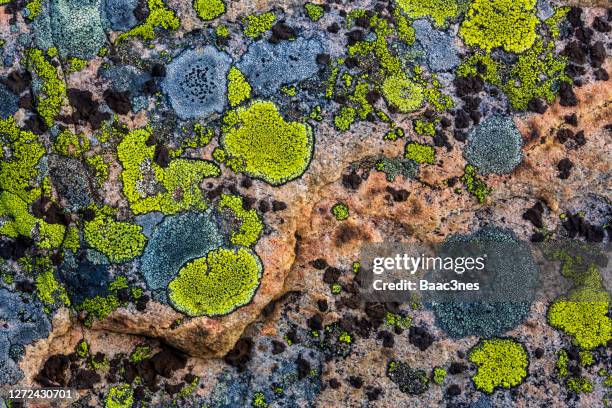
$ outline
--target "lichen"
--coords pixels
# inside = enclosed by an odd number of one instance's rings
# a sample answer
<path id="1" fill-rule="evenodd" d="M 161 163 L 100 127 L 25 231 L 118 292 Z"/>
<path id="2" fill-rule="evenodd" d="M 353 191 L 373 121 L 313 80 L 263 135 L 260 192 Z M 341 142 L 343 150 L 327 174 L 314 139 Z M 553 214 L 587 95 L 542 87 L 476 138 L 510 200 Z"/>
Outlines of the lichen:
<path id="1" fill-rule="evenodd" d="M 341 221 L 346 220 L 349 216 L 350 214 L 349 209 L 347 205 L 343 203 L 337 203 L 332 206 L 331 211 L 332 215 L 334 216 L 337 221 Z"/>
<path id="2" fill-rule="evenodd" d="M 477 46 L 487 51 L 500 47 L 509 52 L 520 53 L 530 48 L 536 40 L 536 26 L 539 21 L 535 14 L 536 0 L 476 0 L 473 1 L 459 30 L 459 34 L 468 46 Z"/>
<path id="3" fill-rule="evenodd" d="M 257 242 L 263 231 L 263 222 L 257 213 L 254 209 L 244 210 L 243 201 L 242 197 L 223 194 L 218 204 L 218 208 L 222 211 L 226 209 L 230 211 L 233 217 L 239 225 L 230 232 L 230 242 L 234 245 L 238 246 L 251 247 Z"/>
<path id="4" fill-rule="evenodd" d="M 255 101 L 247 107 L 242 107 L 227 113 L 224 119 L 224 123 L 221 144 L 227 154 L 226 164 L 235 171 L 244 173 L 276 186 L 298 178 L 306 171 L 312 155 L 314 142 L 313 133 L 309 125 L 296 122 L 286 122 L 273 102 Z"/>
<path id="5" fill-rule="evenodd" d="M 206 257 L 196 259 L 186 264 L 179 272 L 178 276 L 168 286 L 169 298 L 176 309 L 190 316 L 208 316 L 225 315 L 249 303 L 253 297 L 259 285 L 263 270 L 261 262 L 256 254 L 245 248 L 230 249 L 222 248 L 211 251 Z"/>
<path id="6" fill-rule="evenodd" d="M 250 98 L 252 89 L 250 85 L 246 79 L 243 73 L 236 67 L 232 67 L 229 72 L 228 77 L 228 87 L 227 91 L 229 103 L 231 107 L 235 107 Z"/>
<path id="7" fill-rule="evenodd" d="M 41 50 L 37 49 L 31 49 L 26 52 L 28 65 L 31 71 L 35 73 L 41 80 L 41 94 L 37 96 L 37 110 L 47 126 L 51 127 L 60 111 L 66 96 L 66 86 L 63 80 L 61 80 L 56 69 L 46 58 Z"/>
<path id="8" fill-rule="evenodd" d="M 398 110 L 403 113 L 409 113 L 417 110 L 422 107 L 424 100 L 424 96 L 423 89 L 417 84 L 404 76 L 399 75 L 386 78 L 382 86 L 382 92 L 388 104 L 397 107 Z"/>
<path id="9" fill-rule="evenodd" d="M 402 11 L 407 14 L 410 18 L 415 19 L 426 17 L 431 18 L 437 27 L 444 27 L 448 24 L 448 20 L 454 19 L 459 14 L 459 6 L 457 0 L 398 0 L 397 2 Z"/>
<path id="10" fill-rule="evenodd" d="M 476 197 L 480 203 L 484 203 L 487 197 L 493 190 L 487 186 L 487 184 L 478 177 L 476 169 L 473 165 L 468 164 L 465 168 L 463 176 L 461 177 L 461 181 L 464 185 L 468 192 Z"/>
<path id="11" fill-rule="evenodd" d="M 124 33 L 123 33 L 117 37 L 117 44 L 131 37 L 139 37 L 143 40 L 152 41 L 155 37 L 155 28 L 162 28 L 168 30 L 177 30 L 180 25 L 180 21 L 175 12 L 166 5 L 163 0 L 148 0 L 147 5 L 148 3 L 149 14 L 145 20 L 139 25 Z"/>
<path id="12" fill-rule="evenodd" d="M 271 29 L 276 20 L 276 16 L 274 12 L 266 12 L 259 14 L 255 14 L 247 16 L 243 19 L 244 29 L 244 34 L 251 38 L 257 38 L 267 31 Z"/>
<path id="13" fill-rule="evenodd" d="M 197 14 L 202 20 L 206 21 L 210 21 L 215 19 L 225 13 L 226 9 L 225 4 L 223 0 L 194 0 L 194 8 Z"/>
<path id="14" fill-rule="evenodd" d="M 142 232 L 142 227 L 128 222 L 115 221 L 112 217 L 104 214 L 98 214 L 94 220 L 86 222 L 84 228 L 84 237 L 86 241 L 91 247 L 96 249 L 108 257 L 111 262 L 121 263 L 132 259 L 142 254 L 146 242 L 146 238 Z"/>
<path id="15" fill-rule="evenodd" d="M 324 8 L 320 5 L 312 3 L 306 3 L 304 6 L 307 15 L 311 21 L 316 22 L 320 20 L 324 15 Z"/>
<path id="16" fill-rule="evenodd" d="M 107 396 L 105 400 L 105 408 L 129 408 L 133 406 L 134 400 L 133 390 L 131 386 L 127 384 L 122 384 L 111 387 Z"/>
<path id="17" fill-rule="evenodd" d="M 405 150 L 405 158 L 410 159 L 414 161 L 419 164 L 427 163 L 428 164 L 435 164 L 435 149 L 431 146 L 414 142 L 411 142 L 406 145 Z"/>
<path id="18" fill-rule="evenodd" d="M 510 388 L 519 385 L 523 381 L 527 374 L 527 370 L 529 363 L 527 353 L 523 345 L 511 339 L 504 339 L 496 338 L 488 340 L 483 340 L 470 351 L 469 360 L 478 366 L 478 372 L 472 377 L 475 387 L 479 390 L 488 393 L 492 393 L 495 388 Z"/>

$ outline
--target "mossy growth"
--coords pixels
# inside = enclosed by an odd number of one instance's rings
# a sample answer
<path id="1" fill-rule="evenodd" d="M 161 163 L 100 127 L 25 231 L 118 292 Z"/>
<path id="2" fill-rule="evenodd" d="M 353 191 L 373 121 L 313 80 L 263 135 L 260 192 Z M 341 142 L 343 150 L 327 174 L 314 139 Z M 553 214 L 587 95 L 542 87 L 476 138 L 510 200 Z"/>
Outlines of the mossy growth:
<path id="1" fill-rule="evenodd" d="M 557 357 L 556 366 L 557 373 L 560 378 L 564 378 L 568 376 L 569 372 L 569 356 L 566 350 L 565 349 L 561 349 L 558 353 Z"/>
<path id="2" fill-rule="evenodd" d="M 434 122 L 422 119 L 415 119 L 413 122 L 414 131 L 418 134 L 424 136 L 435 136 L 435 129 L 436 123 Z"/>
<path id="3" fill-rule="evenodd" d="M 477 46 L 487 51 L 501 46 L 506 52 L 520 53 L 530 48 L 536 40 L 536 27 L 539 21 L 535 14 L 536 0 L 473 0 L 465 18 L 459 29 L 459 34 L 468 46 Z"/>
<path id="4" fill-rule="evenodd" d="M 41 93 L 37 97 L 36 109 L 45 122 L 46 126 L 51 127 L 60 111 L 66 95 L 66 86 L 63 80 L 58 76 L 57 68 L 48 61 L 42 51 L 38 49 L 31 49 L 26 52 L 28 69 L 35 74 L 41 81 Z"/>
<path id="5" fill-rule="evenodd" d="M 423 105 L 425 99 L 423 89 L 420 85 L 402 75 L 393 76 L 387 77 L 383 83 L 382 88 L 383 95 L 387 103 L 397 108 L 402 113 L 409 113 L 420 109 Z"/>
<path id="6" fill-rule="evenodd" d="M 431 146 L 415 142 L 410 142 L 406 144 L 405 151 L 405 158 L 412 160 L 419 164 L 427 163 L 428 164 L 435 164 L 435 149 Z"/>
<path id="7" fill-rule="evenodd" d="M 68 60 L 68 73 L 75 73 L 81 71 L 86 68 L 88 62 L 87 60 L 75 57 L 73 57 Z"/>
<path id="8" fill-rule="evenodd" d="M 252 88 L 251 87 L 243 73 L 236 67 L 232 67 L 228 74 L 228 89 L 227 91 L 229 103 L 232 108 L 237 106 L 251 97 Z"/>
<path id="9" fill-rule="evenodd" d="M 354 108 L 349 106 L 342 106 L 339 111 L 334 117 L 334 125 L 336 129 L 342 132 L 348 131 L 351 125 L 355 122 L 356 118 L 356 112 Z"/>
<path id="10" fill-rule="evenodd" d="M 347 205 L 343 203 L 337 203 L 332 206 L 331 211 L 332 215 L 334 216 L 337 221 L 341 221 L 346 220 L 349 216 L 350 214 L 349 209 Z"/>
<path id="11" fill-rule="evenodd" d="M 107 396 L 105 400 L 105 408 L 131 408 L 134 402 L 133 390 L 130 385 L 126 384 L 122 384 L 111 387 Z"/>
<path id="12" fill-rule="evenodd" d="M 586 378 L 573 377 L 568 379 L 566 384 L 568 389 L 576 394 L 589 393 L 593 392 L 593 384 Z"/>
<path id="13" fill-rule="evenodd" d="M 444 381 L 446 377 L 447 373 L 447 372 L 444 368 L 440 367 L 435 367 L 433 371 L 433 379 L 432 377 L 433 382 L 439 385 L 441 385 Z"/>
<path id="14" fill-rule="evenodd" d="M 25 8 L 27 16 L 28 19 L 32 21 L 33 20 L 41 14 L 43 10 L 43 0 L 31 0 L 26 3 Z M 9 3 L 7 2 L 11 0 L 9 0 L 5 2 Z"/>
<path id="15" fill-rule="evenodd" d="M 226 154 L 225 164 L 236 172 L 243 172 L 252 177 L 260 179 L 272 185 L 277 186 L 300 177 L 307 169 L 313 152 L 314 140 L 312 129 L 307 124 L 285 121 L 274 103 L 263 101 L 255 101 L 247 107 L 241 107 L 227 113 L 224 119 L 224 123 L 221 144 Z"/>
<path id="16" fill-rule="evenodd" d="M 242 197 L 223 194 L 218 204 L 218 208 L 222 211 L 226 209 L 231 211 L 233 217 L 236 221 L 238 225 L 230 234 L 230 242 L 234 245 L 238 246 L 251 247 L 257 242 L 261 235 L 263 230 L 263 223 L 260 217 L 254 209 L 244 210 L 243 201 Z"/>
<path id="17" fill-rule="evenodd" d="M 139 344 L 133 350 L 129 357 L 129 362 L 137 363 L 148 359 L 152 356 L 152 351 L 150 346 L 145 344 Z"/>
<path id="18" fill-rule="evenodd" d="M 473 348 L 469 355 L 469 360 L 478 366 L 477 374 L 472 378 L 475 386 L 478 390 L 488 393 L 492 393 L 497 388 L 510 388 L 518 385 L 523 381 L 527 374 L 527 370 L 529 363 L 527 353 L 523 345 L 511 339 L 507 339 L 493 338 L 495 339 L 483 340 Z"/>
<path id="19" fill-rule="evenodd" d="M 435 26 L 440 28 L 448 25 L 448 20 L 454 19 L 459 14 L 460 8 L 457 0 L 397 0 L 397 2 L 402 11 L 408 15 L 411 19 L 429 18 L 433 21 Z"/>
<path id="20" fill-rule="evenodd" d="M 80 358 L 84 358 L 88 356 L 89 352 L 89 346 L 87 342 L 83 339 L 79 341 L 75 347 L 75 351 L 76 355 Z"/>
<path id="21" fill-rule="evenodd" d="M 117 44 L 131 37 L 139 37 L 143 40 L 150 41 L 155 38 L 155 28 L 162 28 L 168 30 L 177 30 L 180 25 L 180 21 L 175 12 L 166 5 L 163 0 L 148 0 L 147 5 L 148 3 L 149 14 L 145 20 L 139 25 L 126 32 L 121 34 L 117 39 Z"/>
<path id="22" fill-rule="evenodd" d="M 276 21 L 276 17 L 275 12 L 268 12 L 246 16 L 243 20 L 244 27 L 243 31 L 245 35 L 249 37 L 254 39 L 260 37 L 264 33 L 271 29 L 273 25 Z"/>
<path id="23" fill-rule="evenodd" d="M 55 152 L 62 155 L 74 157 L 78 157 L 90 149 L 90 141 L 83 135 L 78 135 L 74 134 L 68 130 L 64 130 L 57 136 L 53 147 Z"/>
<path id="24" fill-rule="evenodd" d="M 84 237 L 86 241 L 92 248 L 96 249 L 108 257 L 110 261 L 118 263 L 127 261 L 141 255 L 147 240 L 145 235 L 142 232 L 142 227 L 138 225 L 127 222 L 116 221 L 110 216 L 100 212 L 93 220 L 85 223 L 84 230 Z"/>
<path id="25" fill-rule="evenodd" d="M 177 277 L 171 281 L 168 287 L 170 300 L 176 309 L 190 316 L 212 316 L 225 315 L 249 303 L 255 294 L 261 278 L 263 268 L 258 256 L 246 248 L 229 249 L 225 248 L 219 248 L 208 253 L 206 257 L 196 259 L 186 264 L 179 272 Z"/>
<path id="26" fill-rule="evenodd" d="M 461 177 L 461 181 L 464 185 L 469 193 L 473 195 L 478 199 L 480 203 L 484 203 L 487 197 L 492 191 L 492 189 L 488 187 L 486 183 L 479 178 L 477 174 L 476 169 L 473 165 L 468 164 L 465 168 L 464 173 L 465 174 Z"/>
<path id="27" fill-rule="evenodd" d="M 196 12 L 199 18 L 205 21 L 209 21 L 213 20 L 217 18 L 226 12 L 226 8 L 225 4 L 223 0 L 195 0 L 193 4 Z"/>
<path id="28" fill-rule="evenodd" d="M 255 408 L 265 408 L 269 406 L 268 402 L 266 400 L 265 396 L 262 391 L 261 393 L 260 391 L 254 393 L 251 403 L 251 406 Z"/>
<path id="29" fill-rule="evenodd" d="M 134 213 L 141 214 L 153 211 L 160 211 L 166 214 L 173 214 L 182 210 L 193 209 L 203 210 L 207 208 L 207 203 L 199 186 L 205 178 L 220 176 L 220 168 L 210 161 L 185 159 L 181 158 L 171 160 L 166 169 L 153 162 L 155 146 L 147 146 L 146 142 L 152 136 L 152 131 L 149 127 L 132 131 L 126 135 L 117 148 L 118 157 L 123 167 L 121 178 L 123 185 L 123 191 Z M 141 188 L 142 182 L 147 174 L 154 176 L 154 180 L 161 188 L 157 188 L 155 193 L 151 194 Z"/>
<path id="30" fill-rule="evenodd" d="M 325 12 L 323 6 L 309 2 L 304 5 L 305 10 L 307 15 L 311 21 L 316 22 L 320 20 L 324 15 Z"/>

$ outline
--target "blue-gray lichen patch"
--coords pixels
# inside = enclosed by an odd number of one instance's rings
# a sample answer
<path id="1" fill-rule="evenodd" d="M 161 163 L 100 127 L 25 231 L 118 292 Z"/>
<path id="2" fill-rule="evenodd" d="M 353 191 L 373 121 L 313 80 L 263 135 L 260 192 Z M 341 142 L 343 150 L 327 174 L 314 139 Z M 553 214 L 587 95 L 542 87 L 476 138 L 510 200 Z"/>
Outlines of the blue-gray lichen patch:
<path id="1" fill-rule="evenodd" d="M 500 298 L 504 300 L 480 301 L 469 302 L 459 300 L 464 295 L 458 294 L 454 301 L 450 295 L 446 301 L 431 304 L 437 325 L 453 338 L 460 338 L 472 335 L 487 337 L 501 335 L 519 324 L 529 312 L 530 306 L 529 296 L 525 294 L 526 288 L 534 288 L 538 281 L 538 269 L 529 246 L 516 238 L 512 231 L 496 227 L 485 227 L 472 234 L 450 236 L 442 245 L 442 252 L 450 254 L 457 252 L 464 253 L 466 246 L 473 248 L 482 248 L 482 254 L 486 254 L 485 270 L 479 273 L 481 277 L 487 277 L 489 285 L 480 289 L 490 291 L 491 299 Z"/>
<path id="2" fill-rule="evenodd" d="M 238 64 L 238 68 L 244 73 L 256 93 L 263 96 L 270 96 L 277 92 L 281 86 L 301 81 L 311 77 L 316 74 L 319 68 L 316 59 L 317 55 L 323 52 L 322 43 L 316 38 L 307 39 L 300 37 L 293 41 L 282 41 L 276 45 L 264 40 L 257 41 L 251 45 Z"/>
<path id="3" fill-rule="evenodd" d="M 106 37 L 100 12 L 100 0 L 52 0 L 49 5 L 49 10 L 51 29 L 54 44 L 57 48 L 61 57 L 76 57 L 84 59 L 90 59 L 96 56 L 99 50 L 106 42 Z"/>
<path id="4" fill-rule="evenodd" d="M 23 300 L 28 297 L 0 287 L 0 319 L 1 323 L 0 328 L 0 385 L 7 384 L 13 384 L 20 380 L 23 376 L 17 364 L 16 357 L 12 350 L 21 349 L 34 341 L 48 336 L 51 325 L 40 304 L 32 299 Z"/>
<path id="5" fill-rule="evenodd" d="M 103 0 L 103 12 L 112 30 L 121 31 L 127 31 L 139 23 L 135 16 L 134 12 L 138 6 L 138 0 Z"/>
<path id="6" fill-rule="evenodd" d="M 429 21 L 422 19 L 414 22 L 413 26 L 418 44 L 424 53 L 423 58 L 431 70 L 435 72 L 449 71 L 456 67 L 460 62 L 454 42 L 453 36 L 449 33 L 434 29 Z"/>
<path id="7" fill-rule="evenodd" d="M 187 262 L 193 259 L 202 257 L 212 250 L 222 246 L 223 240 L 218 224 L 211 210 L 204 213 L 188 212 L 166 217 L 154 230 L 141 259 L 141 272 L 148 287 L 152 290 L 166 289 L 171 280 L 175 277 L 180 268 Z"/>
<path id="8" fill-rule="evenodd" d="M 168 66 L 166 79 L 163 83 L 163 88 L 167 95 L 173 108 L 181 119 L 187 119 L 207 116 L 215 112 L 222 113 L 225 106 L 227 86 L 227 76 L 231 63 L 231 59 L 226 53 L 222 52 L 211 46 L 200 49 L 188 50 L 183 52 Z"/>
<path id="9" fill-rule="evenodd" d="M 5 119 L 9 116 L 15 113 L 18 109 L 18 105 L 19 97 L 15 94 L 3 84 L 0 83 L 0 118 Z"/>
<path id="10" fill-rule="evenodd" d="M 464 156 L 468 162 L 478 168 L 480 174 L 489 174 L 491 173 L 502 174 L 510 173 L 522 160 L 523 156 L 522 149 L 522 137 L 512 118 L 506 116 L 496 115 L 488 118 L 471 130 L 468 136 Z"/>

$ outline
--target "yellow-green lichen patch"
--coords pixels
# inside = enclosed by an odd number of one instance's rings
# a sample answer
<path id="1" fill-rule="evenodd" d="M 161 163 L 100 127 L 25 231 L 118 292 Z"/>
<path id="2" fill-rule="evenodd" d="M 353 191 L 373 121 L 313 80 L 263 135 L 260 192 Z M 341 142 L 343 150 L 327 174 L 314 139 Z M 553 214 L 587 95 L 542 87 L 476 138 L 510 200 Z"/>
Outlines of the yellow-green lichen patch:
<path id="1" fill-rule="evenodd" d="M 232 249 L 220 248 L 208 253 L 206 257 L 196 259 L 186 264 L 179 272 L 178 277 L 171 281 L 168 287 L 170 300 L 176 309 L 190 316 L 205 316 L 225 315 L 249 303 L 257 290 L 262 274 L 262 265 L 257 255 L 245 248 Z"/>
<path id="2" fill-rule="evenodd" d="M 274 103 L 263 101 L 255 101 L 250 106 L 231 111 L 224 117 L 224 124 L 221 143 L 227 155 L 226 164 L 235 171 L 243 172 L 255 178 L 261 179 L 272 185 L 280 185 L 299 177 L 306 171 L 312 155 L 314 142 L 313 132 L 309 125 L 296 122 L 288 122 L 282 117 Z"/>
<path id="3" fill-rule="evenodd" d="M 40 190 L 36 188 L 36 183 L 35 179 L 38 173 L 36 166 L 45 153 L 44 147 L 38 140 L 34 133 L 27 131 L 23 131 L 18 128 L 13 117 L 10 117 L 4 120 L 0 119 L 0 142 L 5 149 L 10 149 L 10 155 L 6 155 L 5 151 L 0 152 L 0 190 L 4 190 L 13 194 L 18 197 L 27 204 L 30 204 L 40 196 Z"/>
<path id="4" fill-rule="evenodd" d="M 443 27 L 447 25 L 447 20 L 455 18 L 459 12 L 458 0 L 397 0 L 397 2 L 402 11 L 407 14 L 410 18 L 415 19 L 426 17 L 431 18 L 437 27 Z"/>
<path id="5" fill-rule="evenodd" d="M 242 197 L 223 194 L 218 204 L 218 208 L 222 211 L 226 209 L 230 211 L 238 224 L 236 228 L 231 231 L 230 237 L 230 241 L 233 245 L 240 246 L 249 247 L 255 244 L 258 240 L 263 230 L 263 223 L 260 217 L 254 209 L 245 210 L 243 206 L 243 201 Z"/>
<path id="6" fill-rule="evenodd" d="M 47 306 L 62 305 L 70 306 L 70 302 L 65 289 L 57 280 L 54 275 L 53 270 L 50 268 L 38 274 L 36 278 L 36 284 L 37 296 L 41 302 Z"/>
<path id="7" fill-rule="evenodd" d="M 477 365 L 478 369 L 477 374 L 472 378 L 477 389 L 491 394 L 496 388 L 510 388 L 518 385 L 523 381 L 527 374 L 527 369 L 529 363 L 527 353 L 523 345 L 511 339 L 497 339 L 482 340 L 470 353 L 469 358 L 471 362 Z"/>
<path id="8" fill-rule="evenodd" d="M 112 386 L 105 400 L 105 408 L 131 408 L 134 402 L 133 390 L 130 385 L 126 384 Z"/>
<path id="9" fill-rule="evenodd" d="M 146 143 L 153 132 L 149 127 L 132 131 L 126 135 L 117 148 L 118 157 L 123 167 L 121 178 L 123 185 L 123 191 L 134 213 L 141 214 L 153 211 L 161 211 L 167 214 L 177 213 L 182 210 L 193 209 L 204 210 L 207 206 L 206 201 L 199 186 L 205 178 L 220 176 L 220 169 L 214 163 L 202 160 L 182 159 L 173 159 L 165 169 L 153 162 L 155 146 L 147 146 Z M 145 178 L 156 186 L 149 191 L 144 188 Z"/>
<path id="10" fill-rule="evenodd" d="M 465 166 L 464 174 L 461 178 L 461 181 L 464 185 L 469 193 L 473 195 L 478 199 L 480 203 L 484 203 L 487 197 L 493 190 L 487 186 L 487 184 L 478 177 L 476 169 L 473 165 L 469 164 Z"/>
<path id="11" fill-rule="evenodd" d="M 589 350 L 599 346 L 606 345 L 608 341 L 612 340 L 612 323 L 608 315 L 609 302 L 607 293 L 603 292 L 595 292 L 586 288 L 582 288 L 572 292 L 569 296 L 556 299 L 549 308 L 547 316 L 550 325 L 562 331 L 572 337 L 574 343 L 578 346 L 584 349 Z"/>
<path id="12" fill-rule="evenodd" d="M 62 243 L 64 237 L 65 227 L 59 224 L 50 224 L 41 219 L 34 217 L 28 210 L 28 204 L 17 195 L 6 191 L 0 191 L 0 218 L 5 218 L 0 226 L 0 235 L 4 235 L 13 238 L 20 236 L 35 238 L 39 247 L 47 249 L 54 248 L 58 248 Z"/>
<path id="13" fill-rule="evenodd" d="M 509 52 L 520 53 L 530 48 L 536 40 L 536 27 L 539 21 L 535 14 L 536 0 L 474 0 L 463 22 L 460 27 L 459 34 L 468 46 L 477 46 L 488 51 L 500 47 Z"/>
<path id="14" fill-rule="evenodd" d="M 83 135 L 78 135 L 74 134 L 68 130 L 63 130 L 57 137 L 54 143 L 54 150 L 55 152 L 66 156 L 77 157 L 90 149 L 90 141 Z"/>
<path id="15" fill-rule="evenodd" d="M 316 22 L 321 19 L 324 15 L 324 10 L 323 6 L 317 4 L 311 3 L 306 3 L 304 6 L 307 15 L 311 21 Z"/>
<path id="16" fill-rule="evenodd" d="M 45 122 L 46 126 L 52 126 L 56 117 L 60 111 L 66 95 L 66 86 L 64 82 L 58 75 L 57 69 L 46 59 L 42 51 L 37 49 L 29 49 L 26 54 L 29 69 L 39 77 L 41 81 L 41 94 L 36 97 L 37 104 L 36 109 Z"/>
<path id="17" fill-rule="evenodd" d="M 333 216 L 334 216 L 336 220 L 341 221 L 346 220 L 349 216 L 350 214 L 349 209 L 347 205 L 343 203 L 338 203 L 333 206 L 332 205 L 331 212 Z"/>
<path id="18" fill-rule="evenodd" d="M 139 37 L 143 40 L 150 41 L 155 38 L 155 28 L 162 28 L 168 30 L 177 30 L 180 25 L 180 21 L 175 12 L 169 8 L 163 0 L 148 0 L 148 4 L 149 14 L 143 23 L 122 34 L 117 38 L 117 42 L 121 42 L 126 39 L 132 37 Z"/>
<path id="19" fill-rule="evenodd" d="M 245 25 L 244 30 L 245 35 L 251 38 L 257 38 L 267 31 L 271 29 L 276 20 L 276 16 L 274 12 L 264 12 L 266 13 L 249 15 L 242 20 Z"/>
<path id="20" fill-rule="evenodd" d="M 411 80 L 402 75 L 400 75 L 387 77 L 382 86 L 382 93 L 387 103 L 397 108 L 401 113 L 407 113 L 415 111 L 422 107 L 424 100 L 424 93 L 422 87 Z"/>
<path id="21" fill-rule="evenodd" d="M 430 164 L 435 164 L 435 149 L 431 146 L 414 142 L 411 142 L 406 145 L 405 150 L 405 158 L 410 159 L 414 161 L 419 164 L 425 163 Z"/>
<path id="22" fill-rule="evenodd" d="M 111 262 L 124 262 L 134 258 L 142 254 L 146 242 L 146 238 L 142 232 L 142 227 L 138 225 L 127 222 L 122 222 L 116 221 L 110 216 L 99 214 L 94 220 L 86 222 L 84 228 L 84 237 L 88 244 L 108 257 Z"/>
<path id="23" fill-rule="evenodd" d="M 599 346 L 605 346 L 612 338 L 612 320 L 608 315 L 610 303 L 610 296 L 603 284 L 602 278 L 596 266 L 591 264 L 584 268 L 586 260 L 580 256 L 575 257 L 561 250 L 554 256 L 562 261 L 561 273 L 574 281 L 574 286 L 568 294 L 558 297 L 548 308 L 547 318 L 550 325 L 560 330 L 572 338 L 573 343 L 584 350 L 591 350 Z"/>
<path id="24" fill-rule="evenodd" d="M 229 103 L 231 107 L 235 107 L 250 98 L 252 89 L 246 78 L 242 72 L 236 67 L 232 67 L 229 72 L 228 77 L 228 97 Z"/>
<path id="25" fill-rule="evenodd" d="M 194 8 L 197 14 L 202 20 L 207 21 L 211 21 L 225 13 L 226 9 L 225 3 L 221 0 L 194 0 Z"/>

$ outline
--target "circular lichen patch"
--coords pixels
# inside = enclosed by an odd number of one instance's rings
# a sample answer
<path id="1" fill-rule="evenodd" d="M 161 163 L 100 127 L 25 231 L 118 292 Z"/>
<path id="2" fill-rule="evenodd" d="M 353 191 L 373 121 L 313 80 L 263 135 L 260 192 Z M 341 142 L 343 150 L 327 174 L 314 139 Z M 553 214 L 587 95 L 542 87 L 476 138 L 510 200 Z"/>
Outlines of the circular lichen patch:
<path id="1" fill-rule="evenodd" d="M 208 253 L 206 257 L 196 259 L 186 264 L 179 272 L 178 277 L 171 281 L 168 288 L 169 292 L 169 299 L 176 309 L 190 316 L 208 316 L 225 315 L 249 303 L 253 297 L 259 285 L 263 268 L 261 262 L 255 253 L 245 248 L 232 249 L 224 248 L 219 248 Z"/>
<path id="2" fill-rule="evenodd" d="M 478 366 L 478 373 L 472 378 L 477 389 L 491 394 L 495 388 L 509 388 L 520 384 L 527 375 L 528 359 L 525 347 L 521 344 L 511 339 L 497 339 L 484 340 L 473 349 L 469 356 L 470 361 Z"/>
<path id="3" fill-rule="evenodd" d="M 409 79 L 402 76 L 391 76 L 384 80 L 382 88 L 383 94 L 387 103 L 396 107 L 400 112 L 405 113 L 413 112 L 418 109 L 423 105 L 424 99 L 423 89 L 420 86 Z"/>
<path id="4" fill-rule="evenodd" d="M 511 118 L 506 116 L 496 115 L 486 119 L 470 131 L 464 152 L 464 156 L 469 163 L 477 168 L 481 174 L 504 174 L 509 173 L 521 162 L 523 157 L 522 148 L 522 136 Z"/>
<path id="5" fill-rule="evenodd" d="M 312 156 L 314 141 L 312 130 L 307 124 L 285 121 L 273 102 L 255 101 L 248 107 L 231 111 L 225 116 L 223 132 L 221 143 L 227 155 L 226 164 L 235 171 L 243 172 L 252 177 L 261 179 L 272 185 L 278 186 L 299 177 L 306 171 Z"/>

